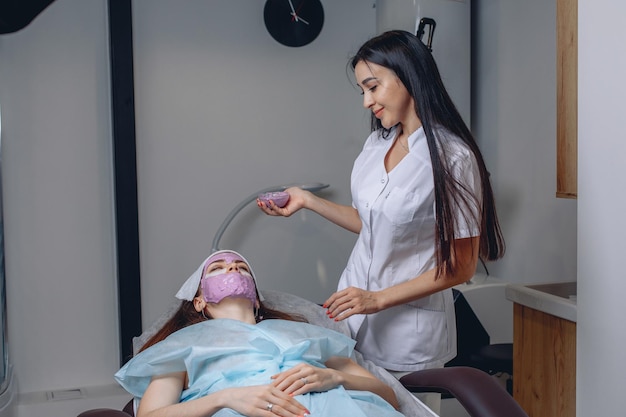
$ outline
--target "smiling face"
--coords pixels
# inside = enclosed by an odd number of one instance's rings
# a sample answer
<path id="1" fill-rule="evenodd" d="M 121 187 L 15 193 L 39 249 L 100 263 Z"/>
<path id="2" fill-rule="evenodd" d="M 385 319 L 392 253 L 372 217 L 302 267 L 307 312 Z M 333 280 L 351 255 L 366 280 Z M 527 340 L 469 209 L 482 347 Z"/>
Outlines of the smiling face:
<path id="1" fill-rule="evenodd" d="M 360 60 L 356 65 L 354 70 L 357 84 L 363 93 L 363 103 L 364 107 L 371 110 L 385 128 L 390 128 L 399 124 L 407 131 L 411 132 L 417 129 L 421 124 L 416 114 L 414 101 L 405 87 L 393 71 L 380 65 Z"/>

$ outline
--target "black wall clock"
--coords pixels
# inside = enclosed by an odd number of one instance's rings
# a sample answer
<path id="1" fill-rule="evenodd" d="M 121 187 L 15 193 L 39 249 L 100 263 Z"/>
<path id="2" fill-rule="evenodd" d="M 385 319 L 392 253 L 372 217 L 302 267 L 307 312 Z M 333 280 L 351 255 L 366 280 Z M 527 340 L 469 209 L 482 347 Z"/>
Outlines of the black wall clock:
<path id="1" fill-rule="evenodd" d="M 291 47 L 300 47 L 308 44 L 315 40 L 321 31 L 324 21 L 324 11 L 320 0 L 267 0 L 264 9 L 264 20 L 266 28 L 272 37 L 281 44 Z"/>

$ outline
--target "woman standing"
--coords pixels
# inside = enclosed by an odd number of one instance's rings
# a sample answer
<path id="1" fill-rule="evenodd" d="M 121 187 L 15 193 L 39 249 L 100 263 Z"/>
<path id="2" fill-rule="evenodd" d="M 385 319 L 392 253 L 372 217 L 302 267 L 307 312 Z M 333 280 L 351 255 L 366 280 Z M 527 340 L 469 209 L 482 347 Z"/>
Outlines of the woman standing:
<path id="1" fill-rule="evenodd" d="M 358 349 L 366 358 L 399 375 L 411 371 L 442 366 L 456 355 L 456 328 L 451 287 L 469 280 L 474 274 L 478 259 L 495 260 L 504 254 L 504 243 L 498 222 L 488 173 L 477 145 L 445 89 L 432 55 L 419 39 L 409 32 L 390 31 L 367 41 L 350 61 L 357 83 L 362 92 L 364 106 L 372 112 L 372 131 L 354 165 L 351 177 L 352 206 L 339 205 L 298 188 L 288 188 L 289 201 L 283 208 L 257 201 L 260 208 L 269 215 L 289 216 L 301 208 L 307 208 L 359 236 L 338 285 L 338 290 L 325 303 L 329 317 L 336 320 L 347 320 Z"/>

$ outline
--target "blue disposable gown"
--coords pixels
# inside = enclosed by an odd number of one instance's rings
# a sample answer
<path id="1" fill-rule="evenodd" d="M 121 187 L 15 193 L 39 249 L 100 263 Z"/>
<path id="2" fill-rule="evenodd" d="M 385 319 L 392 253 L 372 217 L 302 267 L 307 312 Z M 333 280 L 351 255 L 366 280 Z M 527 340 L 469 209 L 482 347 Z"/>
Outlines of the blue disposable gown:
<path id="1" fill-rule="evenodd" d="M 355 341 L 342 334 L 311 324 L 281 320 L 266 320 L 254 325 L 231 319 L 214 319 L 190 326 L 179 331 L 135 356 L 116 373 L 115 378 L 123 387 L 137 399 L 141 399 L 152 377 L 174 372 L 187 371 L 190 386 L 182 392 L 180 402 L 189 401 L 226 388 L 267 384 L 271 383 L 271 376 L 301 363 L 321 367 L 332 356 L 351 357 Z M 348 390 L 340 386 L 325 392 L 303 394 L 295 398 L 312 412 L 311 417 L 319 416 L 356 417 L 362 416 L 379 417 L 398 417 L 402 415 L 380 397 L 372 392 Z M 218 412 L 215 416 L 241 416 L 236 411 L 225 409 Z"/>

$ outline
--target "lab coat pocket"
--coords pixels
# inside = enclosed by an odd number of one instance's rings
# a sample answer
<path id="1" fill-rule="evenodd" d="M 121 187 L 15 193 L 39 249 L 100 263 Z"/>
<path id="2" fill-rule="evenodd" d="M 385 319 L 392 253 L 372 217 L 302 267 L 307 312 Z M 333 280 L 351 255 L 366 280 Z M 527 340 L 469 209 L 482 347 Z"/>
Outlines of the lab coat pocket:
<path id="1" fill-rule="evenodd" d="M 415 356 L 427 362 L 431 361 L 435 358 L 439 358 L 447 352 L 446 316 L 445 312 L 429 310 L 418 308 L 415 313 L 417 334 L 418 343 L 413 347 Z"/>
<path id="2" fill-rule="evenodd" d="M 385 197 L 385 200 L 382 206 L 382 213 L 390 224 L 396 225 L 400 225 L 408 223 L 412 221 L 415 215 L 416 209 L 416 205 L 415 201 L 419 200 L 419 195 L 415 192 L 408 192 L 404 189 L 395 186 Z"/>
<path id="3" fill-rule="evenodd" d="M 378 326 L 379 338 L 385 345 L 386 349 L 384 353 L 385 360 L 392 363 L 407 365 L 427 364 L 447 353 L 447 336 L 441 333 L 446 331 L 445 313 L 417 308 L 406 304 L 399 307 L 393 318 L 387 317 L 388 325 L 384 327 Z M 401 339 L 397 338 L 401 334 Z"/>

